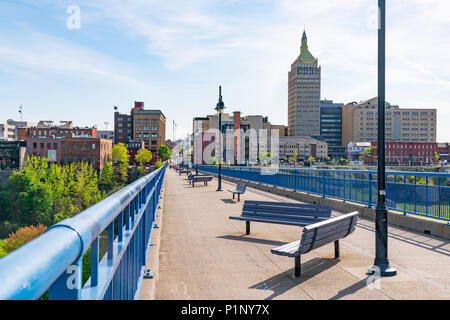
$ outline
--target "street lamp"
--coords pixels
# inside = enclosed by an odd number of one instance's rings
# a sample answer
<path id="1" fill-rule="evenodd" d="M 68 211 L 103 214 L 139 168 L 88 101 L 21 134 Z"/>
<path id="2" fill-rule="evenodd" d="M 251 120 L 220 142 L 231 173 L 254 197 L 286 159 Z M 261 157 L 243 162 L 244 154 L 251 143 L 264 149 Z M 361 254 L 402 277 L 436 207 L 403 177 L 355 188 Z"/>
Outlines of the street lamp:
<path id="1" fill-rule="evenodd" d="M 396 270 L 390 266 L 388 256 L 388 211 L 386 205 L 386 183 L 385 160 L 385 53 L 385 33 L 386 11 L 386 5 L 385 0 L 378 0 L 379 12 L 378 47 L 378 200 L 376 210 L 376 216 L 375 220 L 376 228 L 376 255 L 374 263 L 368 270 L 368 274 L 378 274 L 381 276 L 396 276 Z"/>
<path id="2" fill-rule="evenodd" d="M 222 149 L 222 117 L 221 117 L 223 110 L 225 107 L 224 103 L 222 99 L 222 93 L 221 86 L 219 86 L 219 100 L 216 106 L 215 110 L 217 111 L 219 118 L 219 155 L 218 159 L 219 163 L 218 182 L 218 187 L 216 191 L 222 191 L 221 186 L 221 175 Z"/>

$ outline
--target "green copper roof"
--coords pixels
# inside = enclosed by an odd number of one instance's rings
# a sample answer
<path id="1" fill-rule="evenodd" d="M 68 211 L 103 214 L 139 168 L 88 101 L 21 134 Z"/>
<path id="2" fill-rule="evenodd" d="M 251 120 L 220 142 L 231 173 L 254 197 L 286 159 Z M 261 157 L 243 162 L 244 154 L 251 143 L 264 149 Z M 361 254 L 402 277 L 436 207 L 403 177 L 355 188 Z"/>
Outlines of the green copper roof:
<path id="1" fill-rule="evenodd" d="M 304 31 L 303 33 L 301 47 L 301 52 L 299 57 L 302 62 L 305 63 L 312 63 L 316 62 L 316 58 L 309 52 L 308 48 L 306 32 Z"/>

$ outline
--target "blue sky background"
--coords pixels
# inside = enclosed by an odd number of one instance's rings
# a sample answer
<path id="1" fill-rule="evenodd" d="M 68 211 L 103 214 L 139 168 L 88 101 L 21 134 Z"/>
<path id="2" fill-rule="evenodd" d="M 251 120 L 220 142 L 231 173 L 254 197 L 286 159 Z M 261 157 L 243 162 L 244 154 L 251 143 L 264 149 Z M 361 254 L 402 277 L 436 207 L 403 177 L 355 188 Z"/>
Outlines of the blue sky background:
<path id="1" fill-rule="evenodd" d="M 167 117 L 167 138 L 172 138 L 172 119 L 178 124 L 177 137 L 182 137 L 192 129 L 192 117 L 211 114 L 217 101 L 218 85 L 222 85 L 224 99 L 228 112 L 239 110 L 245 115 L 254 114 L 267 115 L 272 123 L 287 123 L 287 75 L 291 64 L 299 53 L 300 39 L 304 26 L 308 34 L 310 51 L 318 58 L 322 68 L 322 97 L 345 103 L 363 100 L 376 96 L 377 44 L 376 15 L 376 0 L 331 1 L 327 0 L 193 0 L 189 1 L 153 0 L 52 0 L 1 0 L 0 5 L 0 122 L 19 117 L 18 106 L 23 103 L 25 120 L 36 122 L 40 120 L 72 120 L 78 125 L 95 125 L 104 130 L 106 120 L 113 126 L 113 106 L 118 105 L 121 112 L 128 112 L 135 101 L 144 101 L 146 108 L 160 108 Z M 450 55 L 450 0 L 391 0 L 388 4 L 387 27 L 387 100 L 402 107 L 438 108 L 438 141 L 450 141 Z M 69 15 L 66 11 L 71 4 L 81 8 L 81 30 L 70 30 L 65 26 Z"/>

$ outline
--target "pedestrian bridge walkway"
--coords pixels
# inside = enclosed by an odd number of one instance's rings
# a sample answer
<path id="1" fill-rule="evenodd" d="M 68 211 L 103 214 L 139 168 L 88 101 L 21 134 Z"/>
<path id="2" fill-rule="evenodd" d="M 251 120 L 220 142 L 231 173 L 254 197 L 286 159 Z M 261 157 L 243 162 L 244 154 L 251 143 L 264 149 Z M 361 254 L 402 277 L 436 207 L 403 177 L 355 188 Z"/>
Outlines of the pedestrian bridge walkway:
<path id="1" fill-rule="evenodd" d="M 294 260 L 271 254 L 270 249 L 300 239 L 301 228 L 288 226 L 258 223 L 252 223 L 252 234 L 245 237 L 245 223 L 228 219 L 228 217 L 240 215 L 244 200 L 283 201 L 296 201 L 249 188 L 239 203 L 231 200 L 231 194 L 225 190 L 236 186 L 223 180 L 223 192 L 216 192 L 217 183 L 216 179 L 207 186 L 200 184 L 193 189 L 187 182 L 185 175 L 180 176 L 169 168 L 166 172 L 162 214 L 157 218 L 160 228 L 155 231 L 154 240 L 157 250 L 153 250 L 148 260 L 148 267 L 155 271 L 155 279 L 144 279 L 140 295 L 142 299 L 293 299 L 450 299 L 450 241 L 390 226 L 389 253 L 391 264 L 398 270 L 398 276 L 391 278 L 384 278 L 373 283 L 365 273 L 372 264 L 375 254 L 375 235 L 373 222 L 360 217 L 356 231 L 341 241 L 341 255 L 339 260 L 334 260 L 334 249 L 332 244 L 322 247 L 302 256 L 302 278 L 293 278 Z M 337 216 L 343 213 L 333 211 L 332 215 Z"/>

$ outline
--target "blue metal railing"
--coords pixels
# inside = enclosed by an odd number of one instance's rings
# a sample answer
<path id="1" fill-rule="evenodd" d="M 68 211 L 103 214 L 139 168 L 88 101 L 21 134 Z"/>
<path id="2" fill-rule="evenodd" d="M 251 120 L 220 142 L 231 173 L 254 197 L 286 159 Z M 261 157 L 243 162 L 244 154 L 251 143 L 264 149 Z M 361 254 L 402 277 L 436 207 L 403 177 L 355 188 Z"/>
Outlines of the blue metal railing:
<path id="1" fill-rule="evenodd" d="M 166 168 L 163 167 L 138 180 L 72 218 L 63 221 L 53 226 L 40 236 L 0 259 L 0 300 L 13 299 L 27 300 L 38 299 L 48 291 L 48 299 L 64 300 L 68 299 L 75 300 L 130 300 L 138 297 L 143 276 L 157 209 Z M 82 286 L 83 255 L 90 249 L 91 262 L 90 267 L 90 278 Z M 100 239 L 106 238 L 107 252 L 100 261 Z M 107 235 L 101 235 L 106 229 Z"/>
<path id="2" fill-rule="evenodd" d="M 360 203 L 372 207 L 376 205 L 377 197 L 377 171 L 338 170 L 295 168 L 282 168 L 240 167 L 222 166 L 222 175 L 234 178 L 300 191 L 325 197 L 340 199 L 346 201 Z M 389 209 L 411 214 L 419 215 L 443 220 L 450 221 L 450 174 L 442 173 L 402 172 L 386 172 L 387 181 L 386 185 L 387 203 Z M 201 165 L 198 170 L 217 174 L 218 166 Z"/>

